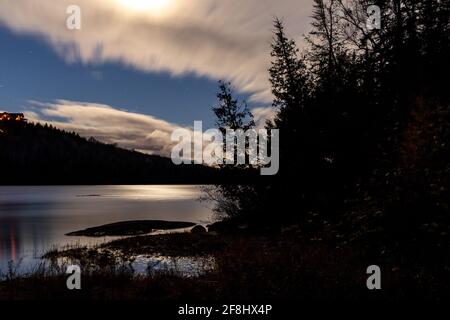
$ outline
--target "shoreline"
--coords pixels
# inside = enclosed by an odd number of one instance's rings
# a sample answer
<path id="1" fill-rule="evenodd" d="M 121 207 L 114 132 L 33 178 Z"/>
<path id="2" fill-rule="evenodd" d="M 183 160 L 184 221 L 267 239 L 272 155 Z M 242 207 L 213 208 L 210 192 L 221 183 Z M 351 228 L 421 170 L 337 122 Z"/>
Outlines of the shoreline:
<path id="1" fill-rule="evenodd" d="M 122 300 L 137 299 L 149 301 L 200 300 L 216 301 L 220 300 L 271 299 L 308 300 L 312 299 L 372 301 L 376 300 L 395 301 L 399 299 L 419 297 L 426 298 L 439 296 L 444 298 L 448 292 L 448 285 L 445 279 L 450 279 L 448 271 L 435 268 L 436 264 L 426 256 L 398 256 L 398 251 L 387 254 L 377 254 L 361 244 L 352 243 L 338 248 L 333 241 L 302 238 L 297 228 L 292 228 L 272 234 L 207 232 L 203 233 L 188 232 L 157 235 L 139 235 L 111 241 L 93 247 L 61 248 L 48 252 L 43 256 L 54 269 L 39 269 L 25 277 L 14 274 L 0 281 L 0 300 L 14 299 L 19 300 L 38 298 L 68 300 L 75 298 L 83 300 Z M 365 286 L 367 278 L 366 268 L 376 261 L 383 261 L 383 296 L 372 294 Z M 83 290 L 76 292 L 67 290 L 65 268 L 72 261 L 77 261 L 82 269 Z M 140 271 L 135 268 L 139 262 Z M 148 259 L 153 257 L 162 259 Z"/>
<path id="2" fill-rule="evenodd" d="M 191 228 L 195 227 L 197 224 L 192 222 L 157 220 L 132 220 L 128 221 L 122 221 L 88 228 L 67 233 L 66 236 L 80 236 L 96 238 L 100 237 L 127 236 L 133 236 L 149 234 L 158 231 L 166 231 Z"/>

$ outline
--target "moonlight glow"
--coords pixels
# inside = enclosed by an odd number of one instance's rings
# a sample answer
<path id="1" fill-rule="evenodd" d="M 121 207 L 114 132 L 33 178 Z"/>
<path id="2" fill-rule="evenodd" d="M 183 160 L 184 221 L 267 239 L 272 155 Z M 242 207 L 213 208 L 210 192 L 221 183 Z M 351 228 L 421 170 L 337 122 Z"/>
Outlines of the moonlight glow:
<path id="1" fill-rule="evenodd" d="M 160 12 L 169 5 L 170 0 L 118 0 L 120 4 L 134 10 L 142 11 L 146 11 L 155 13 L 159 13 Z"/>

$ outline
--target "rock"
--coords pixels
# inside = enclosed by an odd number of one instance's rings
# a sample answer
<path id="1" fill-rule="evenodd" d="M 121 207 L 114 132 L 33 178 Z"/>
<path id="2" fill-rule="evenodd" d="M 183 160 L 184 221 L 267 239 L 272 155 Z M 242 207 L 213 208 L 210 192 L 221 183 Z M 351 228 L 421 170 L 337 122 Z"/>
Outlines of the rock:
<path id="1" fill-rule="evenodd" d="M 230 234 L 239 233 L 246 229 L 247 227 L 247 223 L 236 218 L 237 219 L 229 219 L 221 221 L 216 222 L 208 226 L 208 232 L 225 233 Z"/>
<path id="2" fill-rule="evenodd" d="M 66 234 L 68 236 L 82 236 L 93 237 L 116 236 L 133 236 L 147 234 L 155 231 L 156 230 L 169 230 L 187 228 L 195 226 L 195 223 L 187 222 L 155 220 L 137 220 L 135 221 L 126 221 L 114 223 L 73 232 Z"/>
<path id="3" fill-rule="evenodd" d="M 207 230 L 204 226 L 200 225 L 199 225 L 195 226 L 195 227 L 191 229 L 191 233 L 199 234 L 206 233 L 207 231 Z"/>

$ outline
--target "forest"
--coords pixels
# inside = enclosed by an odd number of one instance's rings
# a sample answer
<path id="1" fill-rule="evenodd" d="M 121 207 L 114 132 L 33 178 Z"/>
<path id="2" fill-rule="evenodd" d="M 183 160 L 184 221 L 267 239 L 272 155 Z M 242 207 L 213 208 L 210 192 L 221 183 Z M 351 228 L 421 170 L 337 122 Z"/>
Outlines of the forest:
<path id="1" fill-rule="evenodd" d="M 174 165 L 170 158 L 144 154 L 136 151 L 126 150 L 113 145 L 102 143 L 93 138 L 84 138 L 75 133 L 66 132 L 47 124 L 16 122 L 0 122 L 0 165 L 2 172 L 0 185 L 56 185 L 99 184 L 169 184 L 182 183 L 189 184 L 225 181 L 225 177 L 216 170 L 210 167 L 202 166 Z"/>
<path id="2" fill-rule="evenodd" d="M 450 222 L 449 210 L 450 164 L 450 114 L 448 82 L 449 67 L 450 1 L 410 0 L 368 1 L 314 0 L 311 31 L 305 38 L 307 45 L 300 50 L 281 19 L 275 18 L 270 73 L 276 118 L 265 127 L 280 129 L 280 173 L 274 178 L 254 185 L 218 185 L 207 188 L 207 198 L 216 200 L 216 214 L 225 220 L 214 227 L 218 230 L 235 231 L 245 229 L 256 232 L 282 230 L 294 230 L 302 239 L 327 243 L 335 247 L 350 247 L 383 261 L 402 261 L 408 270 L 437 269 L 448 278 L 448 262 Z M 220 83 L 218 97 L 219 103 L 213 110 L 217 116 L 219 128 L 253 127 L 254 123 L 245 106 L 233 97 L 231 84 Z M 381 8 L 381 29 L 372 29 L 366 26 L 367 7 L 373 3 Z M 249 167 L 237 167 L 233 169 L 244 172 Z"/>
<path id="3" fill-rule="evenodd" d="M 279 172 L 273 176 L 259 176 L 260 165 L 220 165 L 215 169 L 198 166 L 175 166 L 167 159 L 125 150 L 38 124 L 0 127 L 0 166 L 2 170 L 2 184 L 29 183 L 166 183 L 204 183 L 204 200 L 213 201 L 217 221 L 201 234 L 193 233 L 137 237 L 114 241 L 101 247 L 137 255 L 164 252 L 179 257 L 190 255 L 212 255 L 216 266 L 197 278 L 184 278 L 175 274 L 149 273 L 145 278 L 135 278 L 122 271 L 112 274 L 108 264 L 105 273 L 89 273 L 86 284 L 91 290 L 83 290 L 78 297 L 92 299 L 147 299 L 153 301 L 212 301 L 345 300 L 356 301 L 416 299 L 447 300 L 450 287 L 450 119 L 449 88 L 450 0 L 314 0 L 311 29 L 302 46 L 289 36 L 289 21 L 274 18 L 270 67 L 267 71 L 272 90 L 275 119 L 266 121 L 266 129 L 278 129 L 280 133 Z M 255 122 L 246 102 L 237 98 L 231 83 L 220 81 L 216 104 L 212 108 L 219 131 L 255 128 Z M 27 282 L 14 279 L 4 284 L 3 296 L 40 297 L 43 286 L 48 297 L 74 297 L 60 285 L 61 278 L 37 276 Z M 379 266 L 383 273 L 381 295 L 366 289 L 367 266 Z M 91 262 L 92 256 L 103 262 L 101 251 L 75 247 L 68 253 Z M 367 24 L 367 8 L 373 5 L 380 7 L 380 28 L 369 28 Z M 55 250 L 47 255 L 57 257 L 68 252 Z"/>

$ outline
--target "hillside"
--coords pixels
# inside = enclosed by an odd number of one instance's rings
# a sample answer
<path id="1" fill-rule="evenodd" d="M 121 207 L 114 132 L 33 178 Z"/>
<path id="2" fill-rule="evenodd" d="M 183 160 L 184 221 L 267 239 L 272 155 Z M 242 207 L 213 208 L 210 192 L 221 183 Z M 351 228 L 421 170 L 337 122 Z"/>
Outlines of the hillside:
<path id="1" fill-rule="evenodd" d="M 88 139 L 81 137 L 77 134 L 63 131 L 47 125 L 12 122 L 0 122 L 0 166 L 2 170 L 0 181 L 0 185 L 43 184 L 168 184 L 181 183 L 185 184 L 208 183 L 215 182 L 219 177 L 216 170 L 202 166 L 187 165 L 177 166 L 172 163 L 171 159 L 118 148 L 117 146 L 102 143 L 92 138 Z"/>

